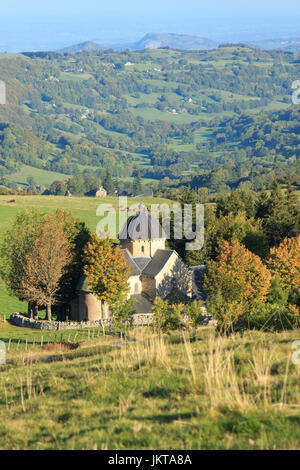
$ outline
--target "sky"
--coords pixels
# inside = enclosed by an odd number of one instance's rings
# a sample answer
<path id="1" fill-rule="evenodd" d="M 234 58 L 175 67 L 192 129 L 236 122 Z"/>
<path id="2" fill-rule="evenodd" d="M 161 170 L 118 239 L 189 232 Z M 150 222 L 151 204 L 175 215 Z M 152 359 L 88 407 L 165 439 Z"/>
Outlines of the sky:
<path id="1" fill-rule="evenodd" d="M 117 15 L 131 14 L 148 15 L 152 17 L 156 15 L 169 15 L 173 17 L 185 15 L 220 16 L 250 16 L 280 15 L 289 16 L 295 14 L 300 14 L 300 2 L 297 0 L 287 0 L 283 1 L 273 0 L 254 0 L 250 1 L 232 0 L 212 0 L 209 2 L 201 0 L 152 0 L 148 2 L 141 0 L 114 0 L 110 1 L 96 0 L 55 0 L 41 2 L 40 0 L 11 0 L 1 6 L 1 14 L 21 14 L 38 16 L 45 15 L 57 16 L 61 14 L 77 13 L 81 14 L 85 14 L 89 12 L 94 14 Z"/>
<path id="2" fill-rule="evenodd" d="M 161 0 L 104 0 L 9 0 L 0 6 L 0 51 L 6 50 L 10 52 L 29 50 L 54 49 L 88 40 L 92 40 L 104 43 L 127 42 L 139 39 L 148 32 L 171 32 L 197 35 L 223 41 L 229 41 L 267 39 L 278 37 L 300 37 L 300 0 L 254 0 L 250 1 L 232 0 Z"/>

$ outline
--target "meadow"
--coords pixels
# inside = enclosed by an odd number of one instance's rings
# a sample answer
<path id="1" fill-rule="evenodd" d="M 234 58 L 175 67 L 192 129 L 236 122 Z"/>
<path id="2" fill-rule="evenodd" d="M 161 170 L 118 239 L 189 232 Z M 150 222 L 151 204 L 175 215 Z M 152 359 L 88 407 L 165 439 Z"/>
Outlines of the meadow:
<path id="1" fill-rule="evenodd" d="M 117 336 L 86 337 L 77 343 L 45 344 L 41 347 L 31 344 L 28 350 L 12 348 L 7 354 L 7 364 L 0 366 L 0 449 L 124 449 L 300 449 L 299 402 L 300 367 L 291 362 L 292 342 L 300 336 L 295 331 L 278 333 L 246 332 L 243 336 L 217 337 L 212 327 L 200 327 L 195 338 L 189 338 L 188 332 L 161 336 L 144 327 L 133 330 L 127 343 L 121 343 Z M 0 331 L 3 336 L 9 325 L 0 321 Z"/>

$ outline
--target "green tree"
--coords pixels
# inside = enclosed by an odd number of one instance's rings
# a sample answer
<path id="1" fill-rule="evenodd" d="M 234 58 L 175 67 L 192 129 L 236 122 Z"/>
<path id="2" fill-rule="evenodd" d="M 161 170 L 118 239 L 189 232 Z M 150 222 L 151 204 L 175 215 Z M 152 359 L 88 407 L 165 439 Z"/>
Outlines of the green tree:
<path id="1" fill-rule="evenodd" d="M 113 195 L 115 189 L 114 184 L 110 173 L 107 169 L 106 174 L 102 182 L 102 184 L 104 188 L 107 192 L 108 195 Z"/>
<path id="2" fill-rule="evenodd" d="M 142 182 L 141 173 L 138 169 L 137 172 L 133 182 L 133 191 L 135 196 L 141 194 L 143 190 L 143 186 Z"/>
<path id="3" fill-rule="evenodd" d="M 49 190 L 50 194 L 57 195 L 65 195 L 67 190 L 67 186 L 65 182 L 63 181 L 55 180 L 50 186 Z"/>
<path id="4" fill-rule="evenodd" d="M 201 325 L 203 321 L 204 316 L 203 318 L 202 307 L 203 307 L 202 302 L 194 300 L 194 301 L 187 303 L 185 307 L 185 314 L 195 329 L 197 326 Z"/>
<path id="5" fill-rule="evenodd" d="M 67 188 L 72 194 L 80 196 L 84 194 L 85 192 L 85 183 L 84 176 L 80 174 L 78 175 L 76 175 L 69 179 L 67 183 Z"/>
<path id="6" fill-rule="evenodd" d="M 153 315 L 153 321 L 152 326 L 155 331 L 159 332 L 179 329 L 182 325 L 182 322 L 184 310 L 184 304 L 175 304 L 171 305 L 165 300 L 159 297 L 156 297 L 153 303 L 152 311 Z"/>
<path id="7" fill-rule="evenodd" d="M 37 184 L 35 178 L 31 176 L 30 175 L 27 179 L 27 182 L 30 187 L 35 187 Z"/>
<path id="8" fill-rule="evenodd" d="M 297 201 L 293 196 L 291 190 L 284 192 L 280 187 L 278 183 L 274 183 L 270 194 L 262 193 L 258 199 L 256 210 L 256 217 L 262 219 L 262 225 L 270 246 L 276 246 L 287 237 L 291 237 L 297 234 L 297 227 L 299 227 L 300 214 L 299 209 L 299 205 Z"/>
<path id="9" fill-rule="evenodd" d="M 126 339 L 128 331 L 133 325 L 133 316 L 135 312 L 134 309 L 135 299 L 129 299 L 125 301 L 118 301 L 112 304 L 111 308 L 112 314 L 112 320 L 114 324 L 117 329 L 121 334 L 121 340 L 124 333 L 125 340 Z"/>

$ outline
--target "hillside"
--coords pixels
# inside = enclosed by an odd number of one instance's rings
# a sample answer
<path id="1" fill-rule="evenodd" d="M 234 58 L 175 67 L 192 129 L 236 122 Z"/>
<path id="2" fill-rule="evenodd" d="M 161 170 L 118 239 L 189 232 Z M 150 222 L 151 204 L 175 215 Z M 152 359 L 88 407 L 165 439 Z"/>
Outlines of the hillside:
<path id="1" fill-rule="evenodd" d="M 300 75 L 300 57 L 291 52 L 263 51 L 243 45 L 224 45 L 209 51 L 183 51 L 164 49 L 137 51 L 88 50 L 75 54 L 61 54 L 49 52 L 18 55 L 0 55 L 0 78 L 7 83 L 7 106 L 0 106 L 0 176 L 2 184 L 23 183 L 29 168 L 39 169 L 37 176 L 50 183 L 53 171 L 53 180 L 84 172 L 102 178 L 109 169 L 117 184 L 127 184 L 136 174 L 138 168 L 145 181 L 154 188 L 161 188 L 159 180 L 172 185 L 185 184 L 193 176 L 209 174 L 223 167 L 231 156 L 227 153 L 240 150 L 238 141 L 233 141 L 224 147 L 217 135 L 224 133 L 224 121 L 246 114 L 256 115 L 265 112 L 263 119 L 273 120 L 272 115 L 291 106 L 291 78 Z M 258 177 L 265 172 L 265 155 L 247 152 L 248 176 L 254 170 Z M 280 148 L 274 145 L 275 156 L 268 160 L 268 166 L 274 177 L 283 175 L 278 160 L 290 158 L 288 154 L 277 156 Z M 285 131 L 280 137 L 287 145 L 296 143 L 287 135 L 294 133 L 288 113 L 285 118 Z M 225 185 L 233 187 L 240 183 L 239 167 L 225 180 Z M 295 174 L 295 166 L 285 165 L 286 174 Z M 253 185 L 253 179 L 243 175 L 243 181 Z M 211 185 L 207 177 L 209 188 L 217 191 L 219 186 Z M 261 178 L 260 185 L 265 185 L 268 179 Z M 255 138 L 250 145 L 256 146 Z"/>
<path id="2" fill-rule="evenodd" d="M 132 50 L 157 49 L 168 47 L 171 49 L 188 50 L 204 50 L 211 49 L 217 46 L 217 43 L 206 38 L 202 38 L 197 36 L 193 36 L 181 34 L 168 33 L 164 34 L 152 33 L 148 33 L 139 41 L 131 46 Z"/>
<path id="3" fill-rule="evenodd" d="M 68 46 L 59 50 L 59 52 L 64 53 L 72 53 L 70 54 L 76 53 L 81 51 L 90 50 L 96 50 L 103 49 L 103 45 L 102 47 L 101 45 L 91 41 L 86 41 L 84 42 L 79 44 L 71 45 L 73 46 Z"/>
<path id="4" fill-rule="evenodd" d="M 101 50 L 105 49 L 124 50 L 138 51 L 148 49 L 155 49 L 166 48 L 189 51 L 194 50 L 209 50 L 218 47 L 219 42 L 206 38 L 184 34 L 166 33 L 148 33 L 138 41 L 130 43 L 102 44 L 91 41 L 87 41 L 62 48 L 57 52 L 64 53 L 76 53 L 88 50 Z M 265 50 L 276 50 L 300 52 L 300 38 L 284 38 L 282 39 L 267 39 L 256 41 L 248 41 L 249 46 Z"/>
<path id="5" fill-rule="evenodd" d="M 277 39 L 263 40 L 250 43 L 255 47 L 258 47 L 265 50 L 270 50 L 274 49 L 286 51 L 294 51 L 298 53 L 300 52 L 300 39 L 298 38 L 295 38 L 291 39 Z"/>
<path id="6" fill-rule="evenodd" d="M 127 50 L 135 51 L 149 49 L 155 49 L 166 48 L 182 50 L 206 50 L 211 49 L 217 46 L 217 43 L 209 39 L 196 36 L 192 36 L 183 34 L 167 33 L 162 34 L 156 33 L 148 33 L 138 41 L 132 43 L 114 44 L 107 44 L 105 45 L 90 41 L 85 42 L 60 49 L 59 52 L 64 53 L 76 53 L 81 51 L 90 50 L 110 49 L 119 50 Z"/>
<path id="7" fill-rule="evenodd" d="M 277 333 L 245 332 L 243 336 L 216 337 L 213 330 L 203 327 L 198 330 L 196 340 L 190 341 L 187 333 L 158 337 L 148 328 L 141 328 L 130 332 L 130 343 L 122 343 L 116 334 L 103 336 L 102 329 L 67 331 L 57 334 L 15 327 L 0 321 L 0 335 L 9 348 L 6 365 L 0 368 L 0 449 L 45 450 L 53 449 L 84 450 L 183 449 L 258 449 L 299 449 L 299 433 L 297 405 L 299 401 L 299 369 L 290 360 L 292 342 L 298 338 L 297 331 Z"/>

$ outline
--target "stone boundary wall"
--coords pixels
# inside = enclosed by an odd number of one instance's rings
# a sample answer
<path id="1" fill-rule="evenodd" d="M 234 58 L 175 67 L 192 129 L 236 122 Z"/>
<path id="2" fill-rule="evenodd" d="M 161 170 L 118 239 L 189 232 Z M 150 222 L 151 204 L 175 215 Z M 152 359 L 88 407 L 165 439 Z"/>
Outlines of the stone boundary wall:
<path id="1" fill-rule="evenodd" d="M 13 313 L 10 317 L 10 322 L 17 326 L 36 329 L 52 331 L 55 330 L 70 330 L 88 328 L 96 328 L 113 325 L 111 319 L 93 321 L 81 322 L 65 322 L 51 321 L 32 319 L 26 316 L 19 313 Z M 151 324 L 153 319 L 153 314 L 149 313 L 145 314 L 133 314 L 134 322 L 134 326 L 146 326 Z M 215 320 L 213 320 L 212 316 L 208 315 L 204 317 L 203 325 L 215 326 L 216 324 Z"/>
<path id="2" fill-rule="evenodd" d="M 32 319 L 26 316 L 19 313 L 13 313 L 10 317 L 10 322 L 17 326 L 36 329 L 45 330 L 68 330 L 88 328 L 93 328 L 107 326 L 111 325 L 112 323 L 110 319 L 93 321 L 79 322 L 72 322 L 64 321 L 66 322 L 51 321 Z M 133 314 L 134 322 L 134 326 L 149 325 L 152 323 L 153 314 Z"/>

